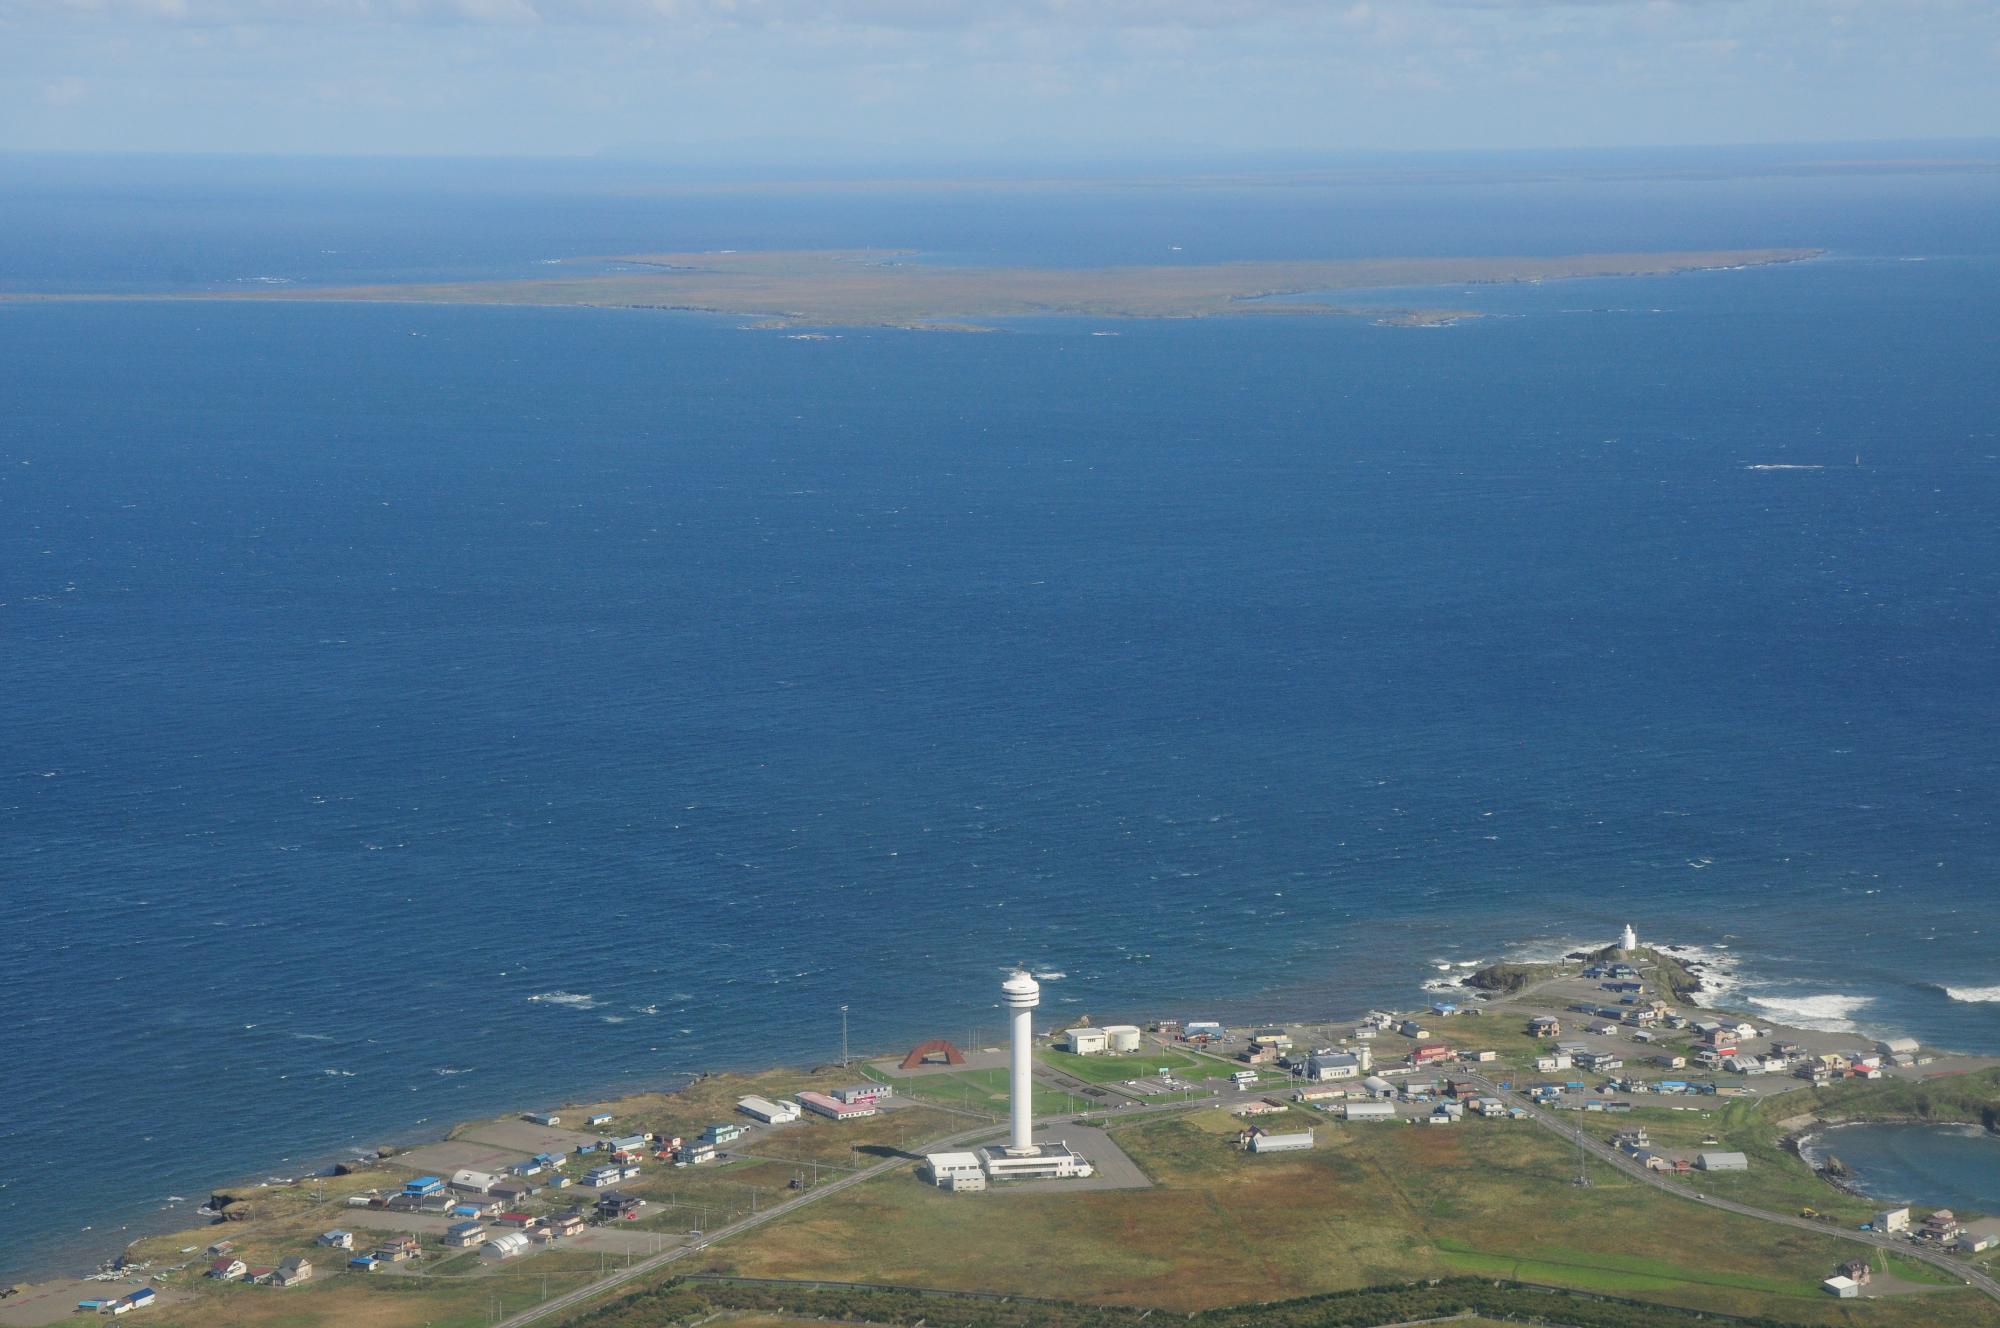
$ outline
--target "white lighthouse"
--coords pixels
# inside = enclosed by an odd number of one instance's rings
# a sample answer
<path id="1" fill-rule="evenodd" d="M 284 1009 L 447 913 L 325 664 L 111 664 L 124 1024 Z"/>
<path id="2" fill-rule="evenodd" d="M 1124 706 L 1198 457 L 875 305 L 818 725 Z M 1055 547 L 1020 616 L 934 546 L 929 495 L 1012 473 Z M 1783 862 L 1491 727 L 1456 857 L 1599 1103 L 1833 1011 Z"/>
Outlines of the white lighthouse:
<path id="1" fill-rule="evenodd" d="M 1014 1157 L 1033 1157 L 1037 1151 L 1032 1138 L 1033 1097 L 1032 1074 L 1033 1029 L 1031 1012 L 1039 1006 L 1040 986 L 1030 973 L 1016 969 L 1002 984 L 1003 1002 L 1010 1012 L 1011 1035 L 1009 1096 L 1010 1108 L 1010 1133 L 1005 1152 Z"/>
<path id="2" fill-rule="evenodd" d="M 1636 950 L 1638 945 L 1635 929 L 1628 923 L 1623 929 L 1620 941 L 1620 948 L 1628 952 Z"/>

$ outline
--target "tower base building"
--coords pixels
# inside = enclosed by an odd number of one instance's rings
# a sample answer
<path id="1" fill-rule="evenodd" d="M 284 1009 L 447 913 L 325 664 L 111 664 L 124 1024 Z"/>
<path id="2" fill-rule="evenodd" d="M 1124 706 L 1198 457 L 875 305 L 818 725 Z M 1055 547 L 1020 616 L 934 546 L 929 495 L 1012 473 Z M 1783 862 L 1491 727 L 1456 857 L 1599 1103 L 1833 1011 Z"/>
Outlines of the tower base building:
<path id="1" fill-rule="evenodd" d="M 1033 1145 L 1033 1152 L 1021 1153 L 1009 1147 L 986 1147 L 980 1154 L 982 1164 L 989 1181 L 1047 1179 L 1082 1179 L 1094 1175 L 1094 1169 L 1086 1158 L 1061 1141 Z"/>

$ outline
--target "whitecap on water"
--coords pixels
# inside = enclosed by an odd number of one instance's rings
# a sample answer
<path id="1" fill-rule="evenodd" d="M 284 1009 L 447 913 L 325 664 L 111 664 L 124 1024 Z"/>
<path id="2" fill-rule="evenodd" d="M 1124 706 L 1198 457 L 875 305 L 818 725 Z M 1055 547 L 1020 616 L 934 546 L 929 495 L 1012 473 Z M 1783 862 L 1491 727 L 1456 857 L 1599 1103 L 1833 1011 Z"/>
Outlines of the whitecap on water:
<path id="1" fill-rule="evenodd" d="M 1957 1001 L 1973 1003 L 2000 1002 L 2000 986 L 1970 987 L 1943 986 L 1942 989 L 1948 997 Z"/>
<path id="2" fill-rule="evenodd" d="M 593 997 L 586 993 L 580 994 L 559 990 L 532 995 L 527 999 L 532 1002 L 546 1003 L 580 1009 L 592 1009 L 598 1004 Z"/>

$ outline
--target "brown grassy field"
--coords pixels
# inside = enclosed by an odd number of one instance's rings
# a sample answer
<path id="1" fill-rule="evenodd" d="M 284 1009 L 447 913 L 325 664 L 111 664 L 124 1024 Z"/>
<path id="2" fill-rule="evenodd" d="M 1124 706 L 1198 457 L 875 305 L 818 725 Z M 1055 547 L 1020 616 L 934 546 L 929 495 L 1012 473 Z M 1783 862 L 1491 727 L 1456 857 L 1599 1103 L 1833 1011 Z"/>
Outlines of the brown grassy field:
<path id="1" fill-rule="evenodd" d="M 942 1195 L 907 1175 L 885 1178 L 714 1252 L 715 1269 L 751 1275 L 866 1280 L 1041 1294 L 1189 1310 L 1465 1272 L 1510 1276 L 1711 1310 L 1767 1314 L 1804 1324 L 1963 1325 L 2000 1323 L 1991 1303 L 1956 1290 L 1856 1305 L 1831 1302 L 1816 1286 L 1854 1248 L 1826 1237 L 1693 1209 L 1614 1175 L 1585 1191 L 1569 1185 L 1570 1157 L 1558 1142 L 1523 1122 L 1442 1127 L 1320 1125 L 1317 1150 L 1258 1158 L 1236 1153 L 1229 1139 L 1186 1121 L 1161 1121 L 1120 1130 L 1119 1139 L 1161 1184 L 1147 1192 L 961 1196 Z"/>

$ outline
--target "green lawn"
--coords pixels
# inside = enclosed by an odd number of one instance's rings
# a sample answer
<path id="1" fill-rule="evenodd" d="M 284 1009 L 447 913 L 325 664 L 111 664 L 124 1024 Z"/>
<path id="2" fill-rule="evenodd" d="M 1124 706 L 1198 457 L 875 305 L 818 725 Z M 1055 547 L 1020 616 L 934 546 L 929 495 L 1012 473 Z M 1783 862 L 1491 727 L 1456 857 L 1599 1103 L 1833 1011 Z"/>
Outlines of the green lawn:
<path id="1" fill-rule="evenodd" d="M 1040 1051 L 1040 1059 L 1050 1067 L 1091 1083 L 1116 1083 L 1158 1076 L 1163 1067 L 1171 1068 L 1176 1077 L 1194 1081 L 1226 1078 L 1238 1067 L 1209 1058 L 1162 1048 L 1143 1053 L 1123 1056 L 1099 1055 L 1080 1056 L 1053 1049 Z"/>
<path id="2" fill-rule="evenodd" d="M 1441 1238 L 1435 1243 L 1452 1270 L 1620 1294 L 1670 1290 L 1688 1284 L 1738 1289 L 1776 1295 L 1805 1297 L 1821 1294 L 1816 1283 L 1743 1274 L 1714 1273 L 1657 1258 L 1577 1250 L 1560 1247 L 1538 1248 L 1526 1256 L 1480 1252 L 1452 1238 Z"/>
<path id="3" fill-rule="evenodd" d="M 998 1118 L 1004 1116 L 1008 1107 L 1009 1073 L 1006 1069 L 964 1069 L 914 1076 L 894 1081 L 897 1093 L 904 1097 L 987 1112 Z M 1074 1096 L 1037 1084 L 1034 1089 L 1034 1111 L 1037 1116 L 1050 1116 L 1098 1105 L 1098 1100 L 1078 1095 Z"/>

